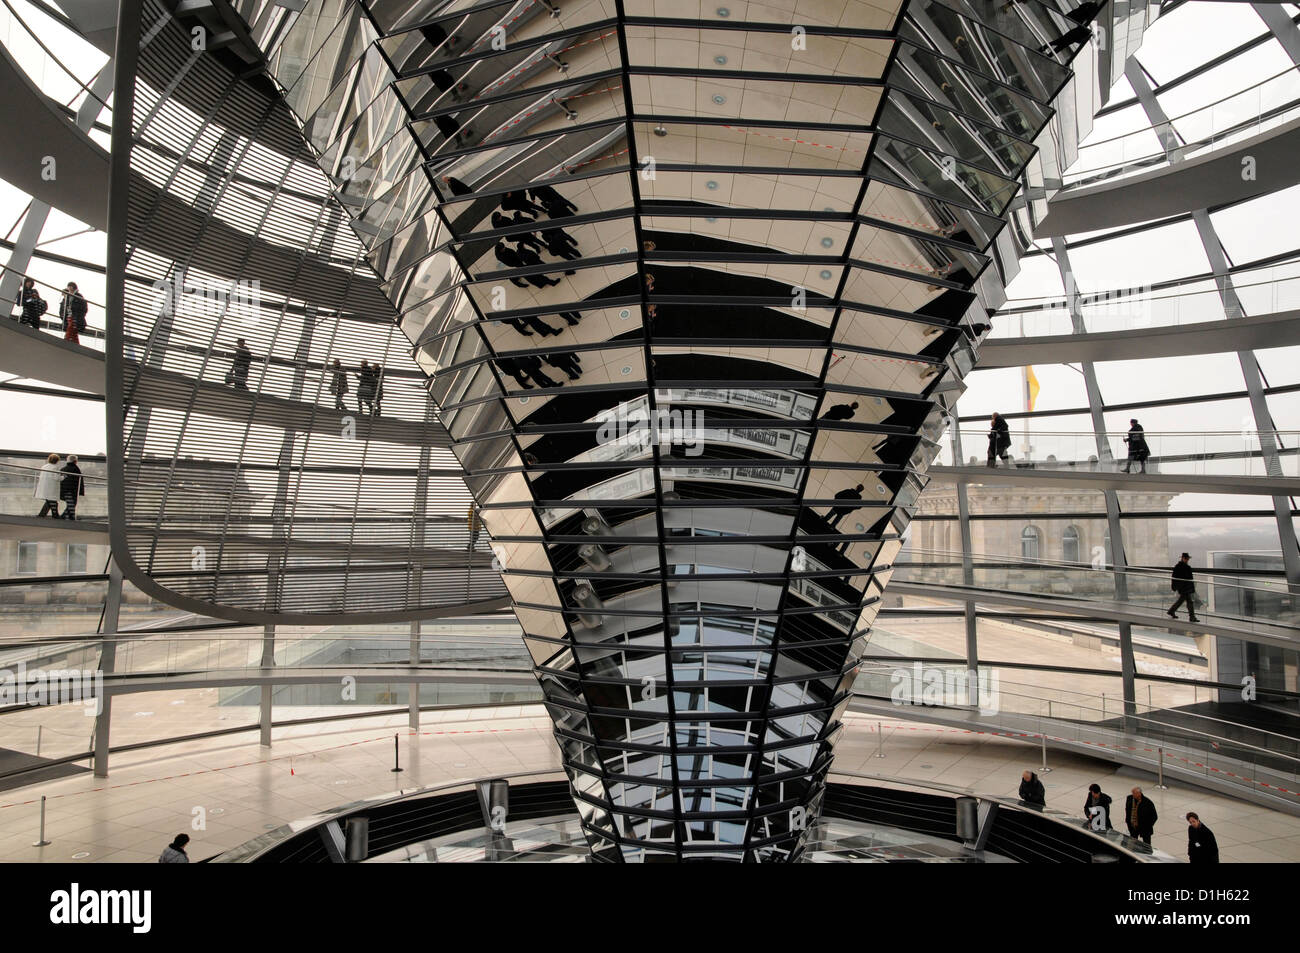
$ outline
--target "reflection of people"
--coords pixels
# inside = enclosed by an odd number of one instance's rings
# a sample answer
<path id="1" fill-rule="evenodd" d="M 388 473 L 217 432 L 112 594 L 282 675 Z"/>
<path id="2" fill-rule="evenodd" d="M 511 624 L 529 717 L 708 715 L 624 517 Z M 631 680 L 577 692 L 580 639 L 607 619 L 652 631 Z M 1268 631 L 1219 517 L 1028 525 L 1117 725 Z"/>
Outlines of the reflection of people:
<path id="1" fill-rule="evenodd" d="M 543 265 L 543 261 L 538 254 L 521 244 L 516 247 L 516 253 L 525 266 Z M 528 280 L 540 287 L 545 287 L 551 285 L 558 285 L 560 281 L 547 275 L 529 275 Z M 539 279 L 546 284 L 538 284 Z M 565 274 L 574 274 L 571 270 Z"/>
<path id="2" fill-rule="evenodd" d="M 839 524 L 845 517 L 859 507 L 855 504 L 833 506 L 827 514 L 828 524 L 832 529 L 837 528 Z M 834 499 L 839 500 L 854 500 L 861 502 L 864 484 L 858 484 L 853 488 L 849 488 L 836 493 Z"/>
<path id="3" fill-rule="evenodd" d="M 578 380 L 581 374 L 580 356 L 576 353 L 545 354 L 545 361 L 554 367 L 566 373 L 570 380 Z"/>
<path id="4" fill-rule="evenodd" d="M 839 404 L 831 406 L 821 417 L 822 420 L 847 420 L 852 418 L 859 404 L 855 401 L 850 404 Z"/>
<path id="5" fill-rule="evenodd" d="M 544 337 L 562 333 L 560 329 L 553 328 L 536 316 L 524 316 L 520 318 L 507 319 L 506 322 L 516 329 L 521 335 L 532 336 L 535 331 Z M 525 326 L 534 329 L 526 331 Z"/>
<path id="6" fill-rule="evenodd" d="M 517 359 L 522 368 L 526 371 L 529 377 L 540 386 L 547 387 L 557 387 L 561 385 L 552 379 L 543 372 L 540 358 L 533 355 L 525 355 Z"/>
<path id="7" fill-rule="evenodd" d="M 551 218 L 575 213 L 579 210 L 576 205 L 561 195 L 557 190 L 550 186 L 542 185 L 531 187 L 529 191 L 533 201 L 539 202 L 545 207 Z"/>
<path id="8" fill-rule="evenodd" d="M 531 389 L 532 386 L 524 376 L 523 369 L 518 362 L 512 359 L 504 357 L 497 358 L 497 363 L 501 370 L 513 377 L 520 386 L 526 389 Z"/>
<path id="9" fill-rule="evenodd" d="M 534 216 L 540 215 L 544 210 L 541 206 L 529 201 L 523 191 L 513 191 L 505 193 L 502 197 L 500 206 L 503 211 L 517 211 Z"/>

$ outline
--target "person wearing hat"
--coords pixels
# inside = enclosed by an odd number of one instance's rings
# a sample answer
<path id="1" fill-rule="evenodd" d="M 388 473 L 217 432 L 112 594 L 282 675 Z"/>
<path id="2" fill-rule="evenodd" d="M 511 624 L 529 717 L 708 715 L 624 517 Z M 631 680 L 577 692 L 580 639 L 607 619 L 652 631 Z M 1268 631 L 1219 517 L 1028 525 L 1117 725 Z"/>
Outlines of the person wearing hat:
<path id="1" fill-rule="evenodd" d="M 1190 621 L 1194 622 L 1198 621 L 1195 612 L 1196 597 L 1192 571 L 1189 564 L 1190 556 L 1188 552 L 1183 552 L 1172 570 L 1171 589 L 1178 594 L 1178 599 L 1166 612 L 1172 618 L 1176 618 L 1176 610 L 1186 601 Z"/>
<path id="2" fill-rule="evenodd" d="M 1123 473 L 1130 473 L 1132 464 L 1137 463 L 1141 466 L 1140 473 L 1146 473 L 1146 462 L 1150 454 L 1149 447 L 1145 439 L 1144 430 L 1137 419 L 1131 419 L 1128 434 L 1123 438 L 1128 450 L 1127 459 L 1123 469 Z"/>

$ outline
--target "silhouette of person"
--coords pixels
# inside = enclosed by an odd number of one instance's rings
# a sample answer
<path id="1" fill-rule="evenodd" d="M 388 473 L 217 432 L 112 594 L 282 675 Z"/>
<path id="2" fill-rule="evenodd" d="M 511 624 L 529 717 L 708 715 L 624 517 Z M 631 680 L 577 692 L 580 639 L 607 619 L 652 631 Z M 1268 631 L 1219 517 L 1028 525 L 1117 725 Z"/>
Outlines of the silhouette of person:
<path id="1" fill-rule="evenodd" d="M 570 380 L 577 380 L 581 375 L 580 356 L 576 353 L 545 354 L 545 362 L 566 373 Z"/>
<path id="2" fill-rule="evenodd" d="M 561 385 L 546 375 L 542 369 L 541 360 L 533 355 L 526 355 L 517 359 L 519 363 L 524 369 L 532 380 L 540 386 L 547 387 L 557 387 Z"/>
<path id="3" fill-rule="evenodd" d="M 827 514 L 828 524 L 832 529 L 837 528 L 840 522 L 859 507 L 850 503 L 834 506 Z M 855 487 L 842 490 L 836 493 L 834 499 L 847 501 L 852 500 L 861 501 L 864 485 L 860 483 Z"/>
<path id="4" fill-rule="evenodd" d="M 826 413 L 822 415 L 821 420 L 846 420 L 853 417 L 859 405 L 856 401 L 849 404 L 840 404 L 834 405 L 828 409 Z"/>
<path id="5" fill-rule="evenodd" d="M 563 196 L 551 186 L 541 185 L 529 188 L 529 192 L 533 200 L 542 204 L 546 209 L 550 217 L 558 217 L 552 209 L 558 209 L 561 215 L 572 215 L 578 211 L 578 207 Z"/>

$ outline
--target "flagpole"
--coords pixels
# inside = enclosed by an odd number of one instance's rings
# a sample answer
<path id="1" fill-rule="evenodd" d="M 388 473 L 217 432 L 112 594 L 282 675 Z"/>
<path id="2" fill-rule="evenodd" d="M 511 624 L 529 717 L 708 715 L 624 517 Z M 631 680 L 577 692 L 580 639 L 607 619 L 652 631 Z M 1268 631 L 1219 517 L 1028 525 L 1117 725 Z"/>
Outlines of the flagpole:
<path id="1" fill-rule="evenodd" d="M 1025 413 L 1022 440 L 1022 460 L 1028 460 L 1030 451 L 1029 434 L 1030 393 L 1029 382 L 1029 365 L 1025 364 L 1022 369 L 1024 413 Z M 1024 314 L 1021 313 L 1019 323 L 1020 337 L 1024 338 Z"/>

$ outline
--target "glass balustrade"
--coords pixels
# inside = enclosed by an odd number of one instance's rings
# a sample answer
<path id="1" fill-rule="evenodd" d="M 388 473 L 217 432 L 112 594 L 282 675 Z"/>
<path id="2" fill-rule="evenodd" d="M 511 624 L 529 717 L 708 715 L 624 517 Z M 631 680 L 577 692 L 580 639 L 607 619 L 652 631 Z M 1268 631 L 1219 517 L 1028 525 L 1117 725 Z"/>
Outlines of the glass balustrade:
<path id="1" fill-rule="evenodd" d="M 1300 431 L 1270 431 L 1166 432 L 1146 431 L 1144 435 L 1149 454 L 1144 467 L 1149 474 L 1214 476 L 1300 477 Z M 1099 437 L 1092 433 L 1021 430 L 1022 420 L 1009 420 L 1011 443 L 1008 461 L 998 461 L 998 468 L 1024 468 L 1115 473 L 1128 468 L 1137 475 L 1143 470 L 1142 462 L 1128 462 L 1127 431 L 1109 432 Z M 962 465 L 987 466 L 989 429 L 961 428 Z M 954 437 L 949 430 L 940 441 L 940 452 L 933 462 L 942 466 L 955 464 Z M 1277 467 L 1270 470 L 1263 451 L 1277 451 Z"/>

